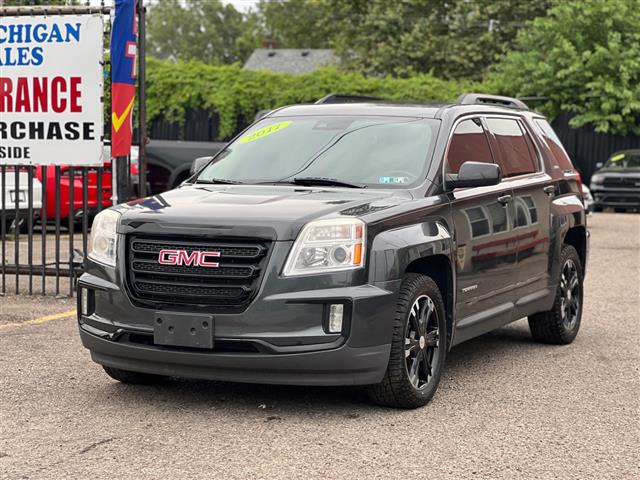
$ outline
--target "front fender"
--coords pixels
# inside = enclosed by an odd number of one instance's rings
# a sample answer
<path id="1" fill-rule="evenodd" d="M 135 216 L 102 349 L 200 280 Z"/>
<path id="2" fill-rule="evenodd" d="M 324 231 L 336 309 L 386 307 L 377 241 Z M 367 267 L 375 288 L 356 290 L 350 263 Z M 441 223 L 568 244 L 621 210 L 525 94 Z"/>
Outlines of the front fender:
<path id="1" fill-rule="evenodd" d="M 444 255 L 451 260 L 452 248 L 452 235 L 445 225 L 439 221 L 434 220 L 406 226 L 382 232 L 375 237 L 370 250 L 371 260 L 369 272 L 369 283 L 381 282 L 401 279 L 410 263 L 416 260 L 436 255 Z"/>
<path id="2" fill-rule="evenodd" d="M 561 267 L 559 261 L 562 248 L 569 231 L 577 227 L 581 227 L 584 231 L 584 236 L 585 248 L 582 252 L 578 249 L 582 257 L 583 267 L 586 270 L 587 253 L 586 248 L 586 214 L 581 199 L 576 195 L 569 194 L 554 198 L 551 204 L 551 239 L 549 260 L 550 258 L 550 264 L 549 268 L 551 279 L 558 279 Z"/>

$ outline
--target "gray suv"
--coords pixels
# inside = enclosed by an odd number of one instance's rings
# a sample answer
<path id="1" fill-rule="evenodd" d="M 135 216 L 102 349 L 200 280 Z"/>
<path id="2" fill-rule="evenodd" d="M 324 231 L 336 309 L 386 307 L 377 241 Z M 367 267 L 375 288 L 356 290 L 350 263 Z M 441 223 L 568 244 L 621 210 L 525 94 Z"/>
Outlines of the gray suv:
<path id="1" fill-rule="evenodd" d="M 579 176 L 546 119 L 516 99 L 466 93 L 456 103 L 435 106 L 387 104 L 377 101 L 339 102 L 289 106 L 267 113 L 212 158 L 199 159 L 194 175 L 175 190 L 108 209 L 96 216 L 91 233 L 89 258 L 79 282 L 78 315 L 81 342 L 111 378 L 128 383 L 154 382 L 173 376 L 243 382 L 309 385 L 365 385 L 375 403 L 409 409 L 424 405 L 433 397 L 443 372 L 448 351 L 455 345 L 527 316 L 533 338 L 546 343 L 570 344 L 579 330 L 583 305 L 583 280 L 589 244 Z"/>

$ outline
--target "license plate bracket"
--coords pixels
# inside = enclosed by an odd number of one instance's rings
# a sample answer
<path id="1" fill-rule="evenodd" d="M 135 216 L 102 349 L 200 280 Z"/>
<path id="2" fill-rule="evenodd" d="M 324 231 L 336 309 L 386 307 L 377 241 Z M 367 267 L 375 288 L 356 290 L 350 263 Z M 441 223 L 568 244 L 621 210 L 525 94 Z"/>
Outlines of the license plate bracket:
<path id="1" fill-rule="evenodd" d="M 194 348 L 209 349 L 213 349 L 214 345 L 214 320 L 213 316 L 209 315 L 185 313 L 155 312 L 154 321 L 154 343 L 160 345 Z"/>

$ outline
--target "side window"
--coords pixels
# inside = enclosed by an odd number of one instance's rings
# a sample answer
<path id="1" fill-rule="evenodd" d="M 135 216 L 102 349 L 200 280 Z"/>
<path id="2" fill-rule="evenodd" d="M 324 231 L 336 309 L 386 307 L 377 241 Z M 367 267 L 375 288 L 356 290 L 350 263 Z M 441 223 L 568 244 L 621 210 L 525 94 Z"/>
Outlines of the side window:
<path id="1" fill-rule="evenodd" d="M 572 163 L 560 141 L 557 135 L 549 123 L 543 119 L 535 119 L 534 122 L 535 125 L 543 136 L 548 146 L 555 161 L 557 167 L 564 171 L 573 171 L 574 169 Z"/>
<path id="2" fill-rule="evenodd" d="M 489 163 L 495 163 L 493 158 L 485 132 L 478 120 L 470 120 L 461 121 L 456 127 L 451 138 L 447 155 L 447 163 L 446 172 L 455 174 L 459 172 L 460 166 L 466 161 L 471 161 Z"/>
<path id="3" fill-rule="evenodd" d="M 514 119 L 496 118 L 487 118 L 486 120 L 490 131 L 494 134 L 499 152 L 499 162 L 504 177 L 510 177 L 534 172 L 538 171 L 537 162 L 535 158 L 535 151 L 531 140 L 523 129 L 519 121 Z"/>

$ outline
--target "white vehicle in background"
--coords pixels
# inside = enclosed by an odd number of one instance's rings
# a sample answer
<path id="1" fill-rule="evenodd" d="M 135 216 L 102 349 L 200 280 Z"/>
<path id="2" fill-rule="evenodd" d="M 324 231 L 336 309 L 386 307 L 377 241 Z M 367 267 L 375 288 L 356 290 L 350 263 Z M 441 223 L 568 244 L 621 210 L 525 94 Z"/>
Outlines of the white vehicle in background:
<path id="1" fill-rule="evenodd" d="M 17 186 L 15 170 L 10 167 L 6 169 L 4 177 L 4 189 L 2 189 L 2 178 L 0 174 L 0 209 L 1 207 L 0 217 L 5 223 L 5 232 L 19 228 L 23 231 L 26 231 L 30 205 L 29 198 L 29 177 L 27 171 L 18 171 Z M 35 176 L 32 180 L 32 189 L 31 212 L 34 223 L 40 217 L 40 213 L 42 206 L 42 184 Z M 2 202 L 2 196 L 4 196 L 4 202 Z"/>
<path id="2" fill-rule="evenodd" d="M 594 199 L 590 190 L 589 187 L 582 183 L 582 195 L 583 201 L 585 208 L 586 213 L 589 214 L 593 213 L 594 209 Z"/>

